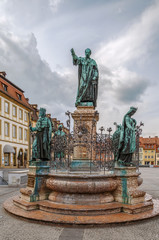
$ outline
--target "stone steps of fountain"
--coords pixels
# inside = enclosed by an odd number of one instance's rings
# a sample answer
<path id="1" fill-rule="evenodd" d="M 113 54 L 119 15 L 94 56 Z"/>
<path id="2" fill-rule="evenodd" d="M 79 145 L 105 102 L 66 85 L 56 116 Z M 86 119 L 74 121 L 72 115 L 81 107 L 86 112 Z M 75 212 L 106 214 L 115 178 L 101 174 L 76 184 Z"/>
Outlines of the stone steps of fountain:
<path id="1" fill-rule="evenodd" d="M 27 202 L 23 200 L 22 200 L 18 197 L 17 197 L 13 199 L 14 204 L 19 207 L 25 210 L 30 211 L 39 209 L 45 212 L 48 212 L 56 214 L 60 214 L 78 216 L 90 216 L 105 215 L 114 214 L 122 212 L 131 214 L 135 214 L 151 210 L 153 208 L 153 204 L 152 200 L 146 201 L 143 203 L 132 205 L 125 204 L 114 202 L 103 204 L 86 205 L 70 204 L 63 204 L 57 203 L 47 200 L 35 202 Z"/>
<path id="2" fill-rule="evenodd" d="M 134 214 L 123 212 L 111 214 L 98 215 L 90 216 L 89 215 L 83 216 L 63 214 L 47 212 L 39 209 L 35 209 L 32 211 L 27 211 L 20 207 L 16 206 L 15 205 L 15 200 L 18 200 L 18 197 L 14 197 L 6 200 L 3 206 L 4 206 L 5 210 L 15 215 L 16 216 L 24 218 L 30 220 L 35 221 L 52 224 L 56 224 L 77 225 L 90 225 L 88 226 L 94 225 L 98 226 L 99 225 L 117 223 L 122 223 L 129 222 L 146 219 L 159 215 L 159 200 L 153 200 L 154 205 L 153 209 L 150 209 L 146 211 Z M 26 207 L 28 205 L 35 205 L 33 206 L 39 205 L 40 200 L 39 202 L 29 203 L 25 203 Z M 137 207 L 142 206 L 139 204 L 135 206 Z M 127 206 L 123 204 L 122 204 L 122 206 Z"/>

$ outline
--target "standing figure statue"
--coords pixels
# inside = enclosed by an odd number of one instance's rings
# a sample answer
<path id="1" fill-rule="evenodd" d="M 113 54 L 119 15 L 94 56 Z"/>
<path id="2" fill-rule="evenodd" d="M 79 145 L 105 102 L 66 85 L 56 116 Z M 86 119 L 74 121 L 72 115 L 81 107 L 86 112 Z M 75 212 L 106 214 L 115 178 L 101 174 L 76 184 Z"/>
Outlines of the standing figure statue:
<path id="1" fill-rule="evenodd" d="M 78 73 L 78 88 L 75 106 L 92 106 L 96 107 L 97 98 L 98 92 L 98 76 L 99 78 L 98 68 L 96 63 L 95 60 L 94 60 L 90 58 L 91 52 L 91 51 L 88 47 L 85 51 L 85 57 L 78 57 L 75 53 L 74 49 L 72 47 L 71 52 L 73 59 L 73 64 L 79 66 Z"/>
<path id="2" fill-rule="evenodd" d="M 114 160 L 115 162 L 118 161 L 119 155 L 119 144 L 120 138 L 121 128 L 121 124 L 116 126 L 118 127 L 117 128 L 113 135 L 112 140 L 113 145 L 112 143 L 114 155 Z"/>
<path id="3" fill-rule="evenodd" d="M 40 107 L 39 118 L 36 124 L 36 127 L 32 127 L 30 124 L 30 131 L 32 132 L 36 131 L 36 136 L 32 146 L 32 160 L 40 159 L 41 160 L 45 161 L 50 160 L 50 147 L 52 132 L 52 127 L 51 120 L 47 117 L 46 116 L 46 109 Z"/>
<path id="4" fill-rule="evenodd" d="M 63 130 L 63 125 L 59 125 L 58 128 L 58 129 L 55 133 L 53 138 L 54 142 L 53 140 L 54 144 L 54 155 L 55 159 L 63 160 L 61 159 L 63 159 L 65 155 L 64 152 L 66 148 L 66 135 L 64 131 Z"/>
<path id="5" fill-rule="evenodd" d="M 132 114 L 133 116 L 137 110 L 138 109 L 134 107 L 130 107 L 130 109 L 126 114 L 123 119 L 122 126 L 120 124 L 119 126 L 115 133 L 113 135 L 113 142 L 114 150 L 115 162 L 116 160 L 118 164 L 124 166 L 129 166 L 133 165 L 132 160 L 133 153 L 135 152 L 136 148 L 136 137 L 135 133 L 136 123 L 137 123 L 135 119 L 132 118 Z M 116 143 L 118 146 L 115 147 Z"/>

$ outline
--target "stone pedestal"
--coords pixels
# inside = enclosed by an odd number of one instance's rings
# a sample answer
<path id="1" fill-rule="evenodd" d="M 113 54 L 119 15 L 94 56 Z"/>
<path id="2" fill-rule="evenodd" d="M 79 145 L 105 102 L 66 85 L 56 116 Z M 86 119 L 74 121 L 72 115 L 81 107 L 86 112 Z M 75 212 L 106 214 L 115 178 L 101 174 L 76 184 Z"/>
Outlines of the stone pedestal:
<path id="1" fill-rule="evenodd" d="M 27 186 L 28 187 L 20 189 L 21 195 L 21 199 L 30 202 L 32 202 L 40 200 L 44 200 L 48 198 L 49 191 L 46 188 L 46 181 L 48 174 L 50 170 L 49 162 L 47 161 L 35 160 L 37 161 L 30 161 L 28 177 L 28 181 Z"/>
<path id="2" fill-rule="evenodd" d="M 70 168 L 73 169 L 77 170 L 79 165 L 80 166 L 79 170 L 89 170 L 91 167 L 93 171 L 93 166 L 90 165 L 90 162 L 92 162 L 92 160 L 95 160 L 95 152 L 92 147 L 93 144 L 91 143 L 94 139 L 95 142 L 96 130 L 96 126 L 97 122 L 99 119 L 99 113 L 95 110 L 93 106 L 78 106 L 76 110 L 72 113 L 72 117 L 74 120 L 74 131 L 76 140 L 76 144 L 74 147 L 73 157 L 73 161 Z"/>
<path id="3" fill-rule="evenodd" d="M 137 189 L 140 184 L 140 182 L 142 182 L 139 178 L 140 173 L 136 172 L 136 167 L 115 167 L 115 169 L 114 173 L 116 176 L 117 183 L 118 187 L 116 189 L 113 194 L 114 196 L 115 201 L 126 204 L 136 204 L 141 203 L 145 201 L 145 192 Z"/>

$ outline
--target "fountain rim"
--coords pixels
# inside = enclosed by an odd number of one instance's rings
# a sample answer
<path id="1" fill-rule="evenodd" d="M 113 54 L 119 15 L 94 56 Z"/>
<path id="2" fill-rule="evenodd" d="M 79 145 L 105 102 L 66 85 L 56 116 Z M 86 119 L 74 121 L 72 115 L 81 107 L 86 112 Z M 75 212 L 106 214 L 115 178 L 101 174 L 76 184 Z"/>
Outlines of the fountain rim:
<path id="1" fill-rule="evenodd" d="M 100 174 L 88 173 L 90 172 L 86 173 L 82 173 L 78 172 L 77 173 L 73 172 L 72 173 L 70 172 L 58 172 L 56 173 L 50 173 L 49 172 L 48 177 L 65 178 L 71 178 L 80 179 L 78 178 L 86 179 L 90 179 L 94 178 L 95 179 L 100 178 L 98 179 L 109 178 L 113 178 L 117 176 L 113 173 L 115 172 L 111 173 L 105 174 L 98 175 Z"/>

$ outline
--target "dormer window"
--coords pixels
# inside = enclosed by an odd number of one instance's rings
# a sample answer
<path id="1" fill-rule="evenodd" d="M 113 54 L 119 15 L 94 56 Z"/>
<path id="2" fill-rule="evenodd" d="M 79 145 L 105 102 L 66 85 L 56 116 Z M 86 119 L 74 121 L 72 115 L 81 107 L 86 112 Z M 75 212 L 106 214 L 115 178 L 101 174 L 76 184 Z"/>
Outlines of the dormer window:
<path id="1" fill-rule="evenodd" d="M 7 93 L 7 89 L 8 87 L 6 84 L 2 83 L 3 88 Z"/>
<path id="2" fill-rule="evenodd" d="M 18 93 L 17 92 L 17 96 L 20 101 L 22 96 L 23 95 L 21 95 Z"/>

